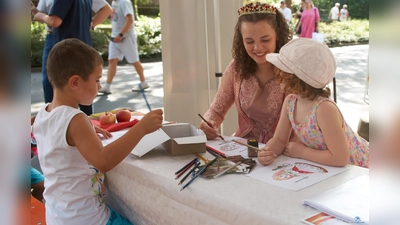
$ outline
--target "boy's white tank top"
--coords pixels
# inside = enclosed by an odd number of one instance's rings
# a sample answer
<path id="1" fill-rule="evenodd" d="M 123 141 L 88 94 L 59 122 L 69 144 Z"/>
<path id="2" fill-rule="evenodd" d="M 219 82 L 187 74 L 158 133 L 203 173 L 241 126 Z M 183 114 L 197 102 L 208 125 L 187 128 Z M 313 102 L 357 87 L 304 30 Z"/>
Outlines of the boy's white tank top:
<path id="1" fill-rule="evenodd" d="M 35 120 L 33 130 L 37 143 L 39 160 L 45 179 L 45 189 L 44 194 L 46 210 L 46 221 L 48 225 L 79 224 L 87 225 L 92 224 L 107 224 L 110 215 L 110 211 L 104 202 L 105 191 L 104 183 L 104 174 L 95 168 L 86 161 L 75 146 L 69 146 L 66 139 L 66 133 L 70 122 L 73 117 L 83 111 L 67 106 L 60 106 L 49 112 L 45 110 L 48 105 L 47 103 L 38 113 Z"/>

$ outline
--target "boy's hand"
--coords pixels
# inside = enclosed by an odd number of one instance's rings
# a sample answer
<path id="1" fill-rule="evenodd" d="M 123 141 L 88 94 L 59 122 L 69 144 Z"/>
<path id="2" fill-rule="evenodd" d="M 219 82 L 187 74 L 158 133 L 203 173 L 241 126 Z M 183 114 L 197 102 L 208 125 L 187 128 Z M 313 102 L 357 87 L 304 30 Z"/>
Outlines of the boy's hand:
<path id="1" fill-rule="evenodd" d="M 96 126 L 93 127 L 95 127 L 95 131 L 98 135 L 100 134 L 106 139 L 110 138 L 111 136 L 112 138 L 112 134 L 108 131 L 100 127 Z"/>
<path id="2" fill-rule="evenodd" d="M 162 127 L 163 117 L 163 111 L 160 109 L 156 109 L 146 114 L 140 121 L 136 126 L 139 125 L 146 135 L 147 134 L 153 132 Z"/>

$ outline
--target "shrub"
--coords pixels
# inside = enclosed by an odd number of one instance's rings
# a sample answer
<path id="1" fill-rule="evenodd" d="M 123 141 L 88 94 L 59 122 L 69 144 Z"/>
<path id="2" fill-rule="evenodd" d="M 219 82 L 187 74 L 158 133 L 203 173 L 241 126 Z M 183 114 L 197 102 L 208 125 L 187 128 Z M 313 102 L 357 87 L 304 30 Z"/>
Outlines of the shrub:
<path id="1" fill-rule="evenodd" d="M 359 20 L 353 19 L 355 20 L 349 20 L 345 22 L 340 22 L 336 21 L 329 24 L 323 23 L 324 22 L 319 23 L 319 31 L 324 34 L 326 44 L 331 45 L 339 44 L 344 43 L 352 43 L 369 42 L 369 21 L 365 19 Z"/>
<path id="2" fill-rule="evenodd" d="M 139 16 L 139 19 L 135 23 L 135 30 L 137 34 L 138 42 L 138 47 L 140 58 L 150 58 L 154 56 L 159 56 L 161 53 L 161 21 L 159 16 L 154 18 L 143 16 Z M 31 63 L 31 67 L 41 67 L 43 48 L 46 34 L 44 29 L 46 25 L 35 21 L 31 25 L 31 48 L 32 52 Z M 102 56 L 107 61 L 109 39 L 111 35 L 111 25 L 109 19 L 106 22 L 97 26 L 98 29 L 91 31 L 93 46 Z"/>

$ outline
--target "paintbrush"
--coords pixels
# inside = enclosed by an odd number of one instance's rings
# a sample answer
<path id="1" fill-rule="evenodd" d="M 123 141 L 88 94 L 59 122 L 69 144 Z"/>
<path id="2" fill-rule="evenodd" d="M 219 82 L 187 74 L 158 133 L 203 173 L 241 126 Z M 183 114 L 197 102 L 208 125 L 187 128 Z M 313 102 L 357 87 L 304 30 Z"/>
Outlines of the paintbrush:
<path id="1" fill-rule="evenodd" d="M 215 175 L 213 178 L 214 179 L 224 174 L 237 166 L 243 162 L 240 161 L 238 162 L 226 169 Z"/>
<path id="2" fill-rule="evenodd" d="M 197 115 L 210 127 L 212 128 L 214 127 L 210 124 L 212 123 L 210 123 L 200 114 Z M 219 134 L 217 135 L 226 143 L 225 139 Z"/>
<path id="3" fill-rule="evenodd" d="M 263 151 L 265 150 L 252 146 L 245 143 L 243 143 L 239 141 L 233 139 L 232 141 L 241 145 L 243 145 L 251 148 L 257 151 Z M 273 152 L 274 157 L 276 157 L 278 156 L 274 153 Z"/>

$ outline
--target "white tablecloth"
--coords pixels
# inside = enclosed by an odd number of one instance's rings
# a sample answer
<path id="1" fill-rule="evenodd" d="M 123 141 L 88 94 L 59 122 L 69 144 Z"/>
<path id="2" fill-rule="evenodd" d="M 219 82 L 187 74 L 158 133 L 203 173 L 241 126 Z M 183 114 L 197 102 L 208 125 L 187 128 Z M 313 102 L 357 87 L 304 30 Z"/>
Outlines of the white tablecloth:
<path id="1" fill-rule="evenodd" d="M 348 170 L 304 189 L 297 191 L 289 190 L 259 181 L 241 174 L 228 174 L 215 179 L 207 179 L 200 177 L 184 190 L 180 191 L 182 186 L 178 184 L 180 178 L 176 181 L 174 173 L 195 157 L 194 155 L 177 156 L 173 157 L 162 147 L 158 147 L 140 158 L 132 155 L 128 157 L 112 170 L 106 173 L 106 185 L 108 189 L 106 201 L 111 207 L 136 224 L 197 224 L 201 225 L 222 224 L 269 224 L 273 225 L 288 224 L 304 224 L 299 221 L 318 212 L 312 208 L 302 204 L 304 199 L 336 187 L 363 174 L 368 174 L 368 169 L 353 166 Z M 207 153 L 203 155 L 210 159 L 213 158 Z M 262 165 L 257 165 L 255 169 Z M 276 160 L 280 160 L 279 156 Z"/>

